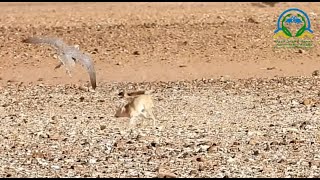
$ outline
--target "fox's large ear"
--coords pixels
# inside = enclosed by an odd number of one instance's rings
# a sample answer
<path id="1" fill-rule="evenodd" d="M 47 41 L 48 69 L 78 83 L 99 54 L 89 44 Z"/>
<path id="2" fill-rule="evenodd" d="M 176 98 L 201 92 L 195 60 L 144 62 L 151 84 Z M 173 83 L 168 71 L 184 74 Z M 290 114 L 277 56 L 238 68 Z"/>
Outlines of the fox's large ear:
<path id="1" fill-rule="evenodd" d="M 125 106 L 122 106 L 121 108 L 121 112 L 125 112 L 126 110 Z"/>

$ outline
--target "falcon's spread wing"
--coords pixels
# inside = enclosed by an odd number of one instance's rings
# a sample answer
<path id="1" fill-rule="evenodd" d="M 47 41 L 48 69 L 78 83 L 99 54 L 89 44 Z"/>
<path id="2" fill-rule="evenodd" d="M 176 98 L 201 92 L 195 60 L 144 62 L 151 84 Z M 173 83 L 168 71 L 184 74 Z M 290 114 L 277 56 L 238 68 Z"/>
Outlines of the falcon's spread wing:
<path id="1" fill-rule="evenodd" d="M 26 43 L 39 44 L 47 44 L 54 47 L 55 48 L 59 51 L 60 51 L 64 50 L 67 45 L 60 39 L 56 38 L 40 37 L 30 37 L 28 38 L 23 40 L 22 42 Z"/>
<path id="2" fill-rule="evenodd" d="M 57 38 L 43 37 L 30 37 L 28 38 L 23 40 L 22 42 L 26 43 L 37 44 L 46 44 L 51 46 L 55 48 L 57 51 L 59 59 L 64 66 L 65 64 L 65 68 L 69 71 L 71 67 L 70 66 L 69 67 L 70 63 L 68 63 L 68 59 L 70 59 L 71 58 L 62 57 L 68 49 L 68 45 L 65 44 L 62 40 Z"/>
<path id="3" fill-rule="evenodd" d="M 75 62 L 79 62 L 83 67 L 85 67 L 90 77 L 90 81 L 93 88 L 94 90 L 96 87 L 96 75 L 93 63 L 91 59 L 88 55 L 84 54 L 78 49 L 74 47 L 66 45 L 63 41 L 57 38 L 39 37 L 31 37 L 21 41 L 25 43 L 39 44 L 41 43 L 50 45 L 57 49 L 59 59 L 65 67 L 69 73 L 73 65 L 74 66 Z"/>

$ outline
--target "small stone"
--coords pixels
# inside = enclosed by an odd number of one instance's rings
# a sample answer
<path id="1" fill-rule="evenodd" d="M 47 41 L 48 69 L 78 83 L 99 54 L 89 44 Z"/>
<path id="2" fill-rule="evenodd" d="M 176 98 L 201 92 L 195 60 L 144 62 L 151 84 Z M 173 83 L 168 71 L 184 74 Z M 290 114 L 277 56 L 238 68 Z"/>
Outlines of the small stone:
<path id="1" fill-rule="evenodd" d="M 305 99 L 303 100 L 303 104 L 307 106 L 310 105 L 314 104 L 314 100 L 310 98 Z"/>
<path id="2" fill-rule="evenodd" d="M 135 51 L 134 50 L 133 55 L 140 55 L 139 51 Z"/>
<path id="3" fill-rule="evenodd" d="M 156 177 L 154 172 L 145 171 L 144 174 L 148 179 L 148 177 L 151 178 Z"/>
<path id="4" fill-rule="evenodd" d="M 257 135 L 259 136 L 262 135 L 261 132 L 257 131 L 248 131 L 248 134 L 247 132 L 248 136 Z"/>
<path id="5" fill-rule="evenodd" d="M 133 177 L 137 177 L 139 174 L 136 169 L 129 169 L 127 170 L 129 175 Z"/>
<path id="6" fill-rule="evenodd" d="M 283 132 L 285 133 L 286 132 L 292 132 L 299 133 L 299 130 L 295 128 L 283 128 Z"/>
<path id="7" fill-rule="evenodd" d="M 56 165 L 52 165 L 51 168 L 55 170 L 59 170 L 60 168 L 60 166 Z"/>
<path id="8" fill-rule="evenodd" d="M 241 144 L 240 143 L 240 142 L 235 141 L 235 142 L 232 144 L 236 146 Z"/>
<path id="9" fill-rule="evenodd" d="M 89 88 L 81 85 L 80 87 L 79 85 L 79 90 L 86 91 L 90 90 L 89 89 Z"/>
<path id="10" fill-rule="evenodd" d="M 174 173 L 166 172 L 159 172 L 157 177 L 160 178 L 177 178 L 177 177 Z"/>
<path id="11" fill-rule="evenodd" d="M 189 172 L 190 175 L 197 174 L 199 172 L 197 170 L 193 169 Z"/>
<path id="12" fill-rule="evenodd" d="M 249 142 L 250 145 L 254 145 L 259 144 L 258 140 L 254 138 L 252 139 L 250 139 Z"/>
<path id="13" fill-rule="evenodd" d="M 66 163 L 74 163 L 74 160 L 72 159 L 68 159 L 64 160 Z"/>
<path id="14" fill-rule="evenodd" d="M 59 133 L 56 133 L 51 136 L 50 137 L 51 140 L 56 140 L 60 139 L 60 137 Z"/>
<path id="15" fill-rule="evenodd" d="M 198 162 L 204 162 L 205 161 L 204 158 L 200 157 L 197 157 L 196 160 Z"/>
<path id="16" fill-rule="evenodd" d="M 249 24 L 250 23 L 258 24 L 260 23 L 251 17 L 249 18 L 248 19 Z"/>
<path id="17" fill-rule="evenodd" d="M 100 125 L 100 130 L 102 130 L 106 129 L 106 125 Z"/>
<path id="18" fill-rule="evenodd" d="M 217 147 L 213 145 L 211 146 L 209 146 L 211 147 L 207 149 L 208 153 L 212 153 L 216 151 L 217 151 Z"/>
<path id="19" fill-rule="evenodd" d="M 319 76 L 320 72 L 319 70 L 316 70 L 312 72 L 312 76 Z"/>
<path id="20" fill-rule="evenodd" d="M 271 70 L 276 69 L 276 67 L 268 67 L 267 70 Z"/>
<path id="21" fill-rule="evenodd" d="M 91 159 L 90 158 L 89 163 L 92 164 L 96 163 L 96 159 Z"/>
<path id="22" fill-rule="evenodd" d="M 156 147 L 157 143 L 155 142 L 151 142 L 151 146 L 154 147 Z"/>
<path id="23" fill-rule="evenodd" d="M 292 105 L 295 106 L 300 104 L 298 100 L 294 99 L 292 99 L 291 102 Z"/>
<path id="24" fill-rule="evenodd" d="M 83 97 L 81 97 L 79 98 L 80 102 L 83 102 L 85 98 Z"/>
<path id="25" fill-rule="evenodd" d="M 205 145 L 200 145 L 200 151 L 202 152 L 206 152 L 210 147 L 211 146 Z"/>
<path id="26" fill-rule="evenodd" d="M 204 171 L 206 168 L 207 167 L 203 164 L 199 164 L 198 167 L 199 172 L 200 171 Z"/>
<path id="27" fill-rule="evenodd" d="M 235 158 L 230 158 L 226 161 L 230 163 L 231 163 L 235 161 Z"/>
<path id="28" fill-rule="evenodd" d="M 304 121 L 304 123 L 303 121 L 299 127 L 301 129 L 306 129 L 306 126 L 311 124 L 309 123 L 311 122 Z"/>

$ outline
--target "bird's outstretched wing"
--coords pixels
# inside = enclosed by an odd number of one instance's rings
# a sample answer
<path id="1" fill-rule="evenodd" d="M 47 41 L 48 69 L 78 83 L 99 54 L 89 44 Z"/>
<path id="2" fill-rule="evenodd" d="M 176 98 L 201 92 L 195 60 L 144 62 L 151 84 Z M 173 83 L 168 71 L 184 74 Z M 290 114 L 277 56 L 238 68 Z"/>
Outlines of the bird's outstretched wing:
<path id="1" fill-rule="evenodd" d="M 89 75 L 91 84 L 93 89 L 97 88 L 96 87 L 96 74 L 95 69 L 93 63 L 91 59 L 88 55 L 78 52 L 76 52 L 72 54 L 72 59 L 73 57 L 75 61 L 80 63 L 87 71 Z"/>
<path id="2" fill-rule="evenodd" d="M 26 43 L 39 44 L 47 44 L 53 47 L 59 51 L 63 51 L 67 46 L 62 40 L 57 38 L 43 37 L 30 37 L 28 38 L 23 40 L 22 42 Z"/>
<path id="3" fill-rule="evenodd" d="M 66 69 L 70 76 L 72 66 L 74 66 L 75 62 L 79 62 L 87 71 L 90 77 L 90 81 L 93 89 L 97 88 L 96 87 L 96 74 L 95 69 L 93 63 L 91 59 L 88 55 L 84 54 L 77 48 L 70 46 L 66 45 L 62 40 L 57 38 L 41 37 L 30 37 L 26 39 L 21 42 L 27 43 L 40 44 L 47 44 L 52 46 L 57 49 L 59 59 Z"/>

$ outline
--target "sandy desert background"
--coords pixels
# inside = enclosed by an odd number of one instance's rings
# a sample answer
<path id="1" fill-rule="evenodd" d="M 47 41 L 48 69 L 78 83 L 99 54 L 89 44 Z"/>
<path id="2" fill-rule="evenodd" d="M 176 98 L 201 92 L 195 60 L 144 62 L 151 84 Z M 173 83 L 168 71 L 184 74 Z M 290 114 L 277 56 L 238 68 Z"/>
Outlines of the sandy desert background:
<path id="1" fill-rule="evenodd" d="M 271 5 L 260 3 L 208 3 L 148 2 L 134 3 L 73 3 L 9 3 L 1 2 L 0 7 L 0 144 L 0 177 L 319 177 L 320 157 L 319 106 L 320 87 L 319 76 L 320 57 L 319 44 L 319 3 L 298 3 L 282 2 Z M 76 67 L 71 78 L 66 74 L 63 68 L 53 70 L 58 62 L 51 47 L 26 44 L 20 41 L 30 36 L 52 36 L 61 38 L 70 45 L 79 45 L 80 49 L 90 54 L 94 61 L 97 74 L 97 90 L 86 91 L 89 78 L 85 70 L 80 66 Z M 314 47 L 310 49 L 274 49 L 273 35 L 279 15 L 285 10 L 295 6 L 308 13 L 314 32 Z M 117 95 L 123 91 L 152 90 L 155 103 L 155 115 L 158 119 L 156 128 L 152 128 L 152 121 L 146 120 L 128 135 L 128 118 L 114 118 L 115 109 L 128 101 Z"/>

